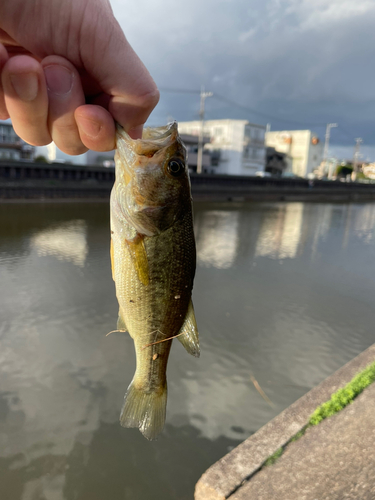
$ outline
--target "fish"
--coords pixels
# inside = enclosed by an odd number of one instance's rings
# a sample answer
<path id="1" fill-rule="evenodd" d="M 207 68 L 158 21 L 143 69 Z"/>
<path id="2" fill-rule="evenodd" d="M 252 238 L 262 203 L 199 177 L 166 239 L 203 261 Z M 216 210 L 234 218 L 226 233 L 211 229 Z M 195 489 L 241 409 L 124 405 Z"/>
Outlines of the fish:
<path id="1" fill-rule="evenodd" d="M 196 252 L 194 234 L 191 190 L 186 149 L 179 135 L 177 123 L 173 122 L 163 127 L 145 128 L 141 139 L 133 140 L 120 125 L 116 127 L 115 179 L 110 200 L 111 224 L 111 266 L 119 308 L 117 331 L 127 331 L 134 342 L 136 358 L 136 368 L 134 376 L 126 392 L 119 422 L 123 427 L 136 428 L 149 440 L 155 439 L 163 429 L 166 417 L 167 391 L 166 369 L 173 338 L 177 337 L 188 353 L 196 357 L 200 356 L 199 337 L 192 299 L 192 293 L 196 264 Z"/>

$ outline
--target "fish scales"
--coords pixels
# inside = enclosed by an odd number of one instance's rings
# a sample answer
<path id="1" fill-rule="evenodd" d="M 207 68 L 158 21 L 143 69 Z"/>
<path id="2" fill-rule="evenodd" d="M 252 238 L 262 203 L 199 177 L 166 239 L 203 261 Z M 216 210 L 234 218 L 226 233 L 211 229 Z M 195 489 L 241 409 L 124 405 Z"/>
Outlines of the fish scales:
<path id="1" fill-rule="evenodd" d="M 199 357 L 199 346 L 198 335 L 191 298 L 196 263 L 190 189 L 185 149 L 178 136 L 176 123 L 150 132 L 153 140 L 132 140 L 121 130 L 117 131 L 116 180 L 111 197 L 112 268 L 119 308 L 118 328 L 127 330 L 134 341 L 137 363 L 134 378 L 128 389 L 120 419 L 121 424 L 126 427 L 137 427 L 149 439 L 154 439 L 163 428 L 165 417 L 167 392 L 166 369 L 172 340 L 165 340 L 177 336 L 189 353 Z M 153 155 L 148 154 L 153 145 Z"/>
<path id="2" fill-rule="evenodd" d="M 184 219 L 191 218 L 189 213 L 185 218 L 174 227 L 166 231 L 157 238 L 145 238 L 146 253 L 149 259 L 149 266 L 150 284 L 146 294 L 144 285 L 140 282 L 128 252 L 124 251 L 117 257 L 125 259 L 124 266 L 126 273 L 119 273 L 116 281 L 119 302 L 124 305 L 122 309 L 126 318 L 126 325 L 130 334 L 135 342 L 137 353 L 137 371 L 134 379 L 147 377 L 150 384 L 155 384 L 155 377 L 163 378 L 159 375 L 148 377 L 148 373 L 153 374 L 159 364 L 164 373 L 172 341 L 168 341 L 142 349 L 146 345 L 176 334 L 180 329 L 184 320 L 190 299 L 195 261 L 195 251 L 194 240 L 191 233 L 191 222 Z M 191 274 L 190 281 L 186 279 L 186 262 L 191 262 Z M 158 354 L 157 360 L 152 360 L 153 354 Z M 173 248 L 172 254 L 168 252 L 167 248 Z"/>

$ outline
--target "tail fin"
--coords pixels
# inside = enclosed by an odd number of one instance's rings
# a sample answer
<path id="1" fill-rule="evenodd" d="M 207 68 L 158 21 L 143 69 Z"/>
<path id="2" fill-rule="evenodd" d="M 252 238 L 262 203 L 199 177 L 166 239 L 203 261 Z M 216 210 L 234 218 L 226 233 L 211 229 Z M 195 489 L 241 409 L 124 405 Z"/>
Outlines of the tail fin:
<path id="1" fill-rule="evenodd" d="M 152 440 L 161 432 L 164 426 L 166 414 L 167 392 L 167 385 L 157 391 L 146 392 L 141 389 L 137 389 L 132 381 L 127 390 L 124 403 L 120 417 L 120 422 L 123 427 L 131 428 L 138 427 L 140 431 L 147 439 Z"/>

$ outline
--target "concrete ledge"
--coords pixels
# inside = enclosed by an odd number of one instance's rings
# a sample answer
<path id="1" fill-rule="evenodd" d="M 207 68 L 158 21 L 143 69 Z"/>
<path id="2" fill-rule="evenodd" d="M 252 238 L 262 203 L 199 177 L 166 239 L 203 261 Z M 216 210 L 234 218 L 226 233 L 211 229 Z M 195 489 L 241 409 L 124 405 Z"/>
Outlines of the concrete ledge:
<path id="1" fill-rule="evenodd" d="M 298 432 L 306 425 L 311 415 L 316 408 L 330 398 L 331 394 L 348 383 L 355 375 L 369 364 L 375 360 L 375 344 L 374 344 L 321 383 L 264 426 L 207 470 L 197 482 L 195 490 L 195 500 L 224 500 L 228 498 L 247 480 L 258 471 L 267 458 L 283 446 Z"/>

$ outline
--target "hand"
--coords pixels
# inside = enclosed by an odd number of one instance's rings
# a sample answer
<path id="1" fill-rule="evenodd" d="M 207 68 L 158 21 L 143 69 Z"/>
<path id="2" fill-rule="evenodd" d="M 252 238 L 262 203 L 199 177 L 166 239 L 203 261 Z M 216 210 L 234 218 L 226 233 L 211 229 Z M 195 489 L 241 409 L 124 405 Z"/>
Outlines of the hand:
<path id="1" fill-rule="evenodd" d="M 146 69 L 127 41 L 113 14 L 108 0 L 0 0 L 0 119 L 11 118 L 16 133 L 28 143 L 39 146 L 48 144 L 53 140 L 59 149 L 72 155 L 84 153 L 88 148 L 98 151 L 114 150 L 115 128 L 114 120 L 120 123 L 133 138 L 141 137 L 143 125 L 160 98 L 157 87 Z"/>

